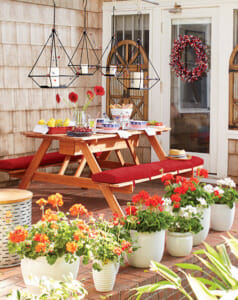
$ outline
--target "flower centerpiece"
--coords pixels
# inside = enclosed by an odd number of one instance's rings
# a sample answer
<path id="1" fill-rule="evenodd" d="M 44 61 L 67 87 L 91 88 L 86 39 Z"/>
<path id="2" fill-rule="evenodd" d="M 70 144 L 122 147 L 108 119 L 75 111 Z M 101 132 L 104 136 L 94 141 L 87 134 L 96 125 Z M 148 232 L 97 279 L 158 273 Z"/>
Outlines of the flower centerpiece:
<path id="1" fill-rule="evenodd" d="M 89 253 L 90 257 L 93 262 L 93 278 L 96 290 L 100 292 L 112 291 L 116 279 L 116 275 L 118 271 L 120 263 L 124 263 L 124 258 L 125 254 L 130 254 L 133 250 L 131 243 L 130 235 L 119 221 L 118 216 L 114 215 L 114 221 L 106 221 L 103 215 L 100 215 L 97 221 L 93 222 L 91 226 L 91 233 L 89 239 Z"/>
<path id="2" fill-rule="evenodd" d="M 204 188 L 211 194 L 214 200 L 214 204 L 211 207 L 211 228 L 218 231 L 229 231 L 232 225 L 234 220 L 235 210 L 235 202 L 238 201 L 238 193 L 236 189 L 236 185 L 234 181 L 230 178 L 226 178 L 217 180 L 217 186 L 214 187 L 210 185 L 206 185 Z"/>
<path id="3" fill-rule="evenodd" d="M 209 192 L 204 188 L 204 184 L 200 182 L 201 178 L 207 178 L 208 174 L 207 170 L 203 169 L 197 169 L 197 173 L 195 174 L 199 177 L 194 177 L 187 179 L 181 176 L 175 176 L 171 174 L 167 174 L 162 177 L 161 180 L 164 184 L 166 193 L 164 197 L 171 199 L 171 207 L 173 212 L 179 212 L 180 208 L 188 206 L 196 207 L 198 211 L 201 215 L 201 222 L 203 229 L 199 232 L 193 235 L 193 244 L 196 245 L 200 244 L 207 236 L 210 226 L 210 206 L 213 202 L 213 198 Z"/>
<path id="4" fill-rule="evenodd" d="M 70 215 L 76 217 L 75 219 L 70 219 L 69 216 L 58 209 L 64 204 L 62 196 L 58 193 L 49 196 L 47 200 L 42 198 L 36 202 L 40 207 L 42 211 L 42 215 L 41 220 L 29 227 L 25 227 L 17 226 L 14 231 L 9 233 L 9 237 L 8 248 L 10 253 L 17 253 L 22 258 L 21 263 L 22 275 L 27 286 L 31 274 L 38 277 L 47 276 L 57 280 L 63 280 L 63 276 L 68 276 L 71 272 L 76 279 L 79 266 L 79 257 L 88 253 L 88 240 L 90 229 L 84 220 L 80 217 L 84 215 L 89 215 L 87 210 L 82 204 L 75 204 L 70 209 Z M 49 204 L 55 209 L 53 210 L 50 208 L 45 210 L 45 206 Z"/>
<path id="5" fill-rule="evenodd" d="M 121 218 L 125 227 L 129 230 L 135 246 L 139 248 L 128 258 L 129 263 L 133 266 L 143 268 L 145 268 L 149 266 L 151 260 L 160 261 L 163 255 L 164 250 L 165 234 L 165 230 L 171 222 L 171 217 L 169 213 L 163 210 L 163 199 L 157 195 L 151 196 L 145 191 L 141 191 L 140 193 L 133 196 L 132 199 L 132 204 L 128 204 L 126 208 L 126 217 Z"/>
<path id="6" fill-rule="evenodd" d="M 56 99 L 57 103 L 60 103 L 62 99 L 71 109 L 77 126 L 85 127 L 87 122 L 85 114 L 86 110 L 93 100 L 95 96 L 102 96 L 106 93 L 105 92 L 104 88 L 101 86 L 95 86 L 94 89 L 94 93 L 90 90 L 87 91 L 86 96 L 86 100 L 83 106 L 82 110 L 80 110 L 79 103 L 79 99 L 78 94 L 74 92 L 70 92 L 68 96 L 69 101 L 63 98 L 58 94 L 56 95 Z"/>

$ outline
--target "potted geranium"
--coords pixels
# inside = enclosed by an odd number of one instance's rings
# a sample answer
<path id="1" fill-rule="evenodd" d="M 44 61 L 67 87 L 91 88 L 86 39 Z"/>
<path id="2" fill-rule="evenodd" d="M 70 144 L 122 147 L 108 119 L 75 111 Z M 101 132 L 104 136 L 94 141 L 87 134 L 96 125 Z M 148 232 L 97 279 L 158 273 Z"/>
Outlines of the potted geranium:
<path id="1" fill-rule="evenodd" d="M 168 227 L 166 235 L 166 246 L 167 250 L 170 255 L 179 257 L 188 255 L 191 253 L 193 244 L 193 233 L 197 233 L 203 229 L 200 220 L 201 216 L 197 210 L 197 208 L 190 205 L 185 206 L 187 207 L 181 207 L 179 211 L 175 212 L 171 211 L 172 219 Z M 169 201 L 172 201 L 165 198 L 165 205 L 170 205 Z"/>
<path id="2" fill-rule="evenodd" d="M 89 241 L 89 251 L 90 257 L 93 262 L 93 279 L 96 290 L 100 292 L 107 292 L 112 290 L 115 283 L 116 277 L 119 267 L 120 263 L 124 263 L 124 258 L 125 254 L 129 254 L 133 251 L 130 240 L 130 237 L 123 226 L 118 222 L 117 215 L 113 221 L 108 221 L 104 220 L 102 214 L 97 221 L 91 226 L 91 231 Z"/>
<path id="3" fill-rule="evenodd" d="M 71 221 L 66 214 L 59 210 L 59 207 L 63 205 L 62 195 L 58 194 L 48 196 L 48 201 L 42 198 L 37 201 L 42 211 L 42 219 L 30 227 L 26 227 L 17 226 L 14 231 L 9 233 L 9 237 L 8 248 L 10 253 L 17 253 L 21 258 L 21 267 L 23 278 L 25 283 L 32 292 L 39 291 L 31 286 L 29 277 L 34 276 L 40 277 L 46 276 L 56 280 L 63 280 L 64 276 L 68 276 L 71 272 L 76 280 L 80 262 L 79 257 L 88 253 L 88 238 L 90 230 L 87 224 L 79 217 L 88 214 L 87 210 L 82 204 L 75 204 L 70 209 L 70 214 L 76 218 Z M 47 204 L 51 205 L 57 210 L 45 209 Z"/>
<path id="4" fill-rule="evenodd" d="M 162 210 L 163 201 L 161 197 L 155 195 L 151 197 L 146 191 L 142 191 L 138 194 L 137 194 L 132 197 L 132 205 L 128 204 L 126 208 L 126 212 L 127 216 L 122 219 L 125 227 L 129 230 L 134 243 L 134 246 L 138 248 L 128 259 L 130 265 L 140 268 L 148 268 L 151 260 L 161 261 L 164 252 L 165 236 L 165 231 L 170 223 L 171 217 L 169 213 Z"/>
<path id="5" fill-rule="evenodd" d="M 218 231 L 228 231 L 230 230 L 234 220 L 235 210 L 235 202 L 238 201 L 238 194 L 235 188 L 236 186 L 235 182 L 230 178 L 223 179 L 217 180 L 217 186 L 213 187 L 209 185 L 205 188 L 210 192 L 213 197 L 215 203 L 211 207 L 211 229 Z"/>
<path id="6" fill-rule="evenodd" d="M 201 214 L 201 224 L 203 228 L 200 232 L 193 234 L 193 245 L 197 245 L 206 239 L 209 231 L 210 225 L 210 206 L 213 202 L 213 199 L 210 193 L 207 192 L 204 188 L 204 184 L 200 182 L 200 178 L 207 178 L 208 174 L 207 170 L 203 169 L 198 169 L 197 174 L 198 178 L 193 177 L 189 179 L 181 176 L 176 176 L 176 177 L 171 174 L 164 175 L 161 179 L 165 186 L 166 195 L 163 197 L 171 199 L 171 204 L 173 212 L 178 212 L 181 207 L 185 207 L 188 205 L 190 205 L 197 208 L 199 213 Z"/>

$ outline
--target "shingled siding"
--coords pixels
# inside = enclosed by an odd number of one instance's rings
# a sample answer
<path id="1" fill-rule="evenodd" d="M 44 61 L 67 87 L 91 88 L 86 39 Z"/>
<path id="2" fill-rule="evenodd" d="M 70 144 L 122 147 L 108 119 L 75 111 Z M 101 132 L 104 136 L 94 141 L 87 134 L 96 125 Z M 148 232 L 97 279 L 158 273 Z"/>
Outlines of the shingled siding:
<path id="1" fill-rule="evenodd" d="M 55 96 L 58 91 L 66 99 L 69 92 L 73 90 L 78 93 L 82 105 L 85 98 L 87 89 L 101 84 L 101 76 L 99 73 L 89 78 L 76 80 L 74 86 L 67 89 L 41 89 L 36 86 L 31 79 L 27 76 L 41 49 L 51 32 L 53 15 L 53 0 L 21 0 L 15 1 L 5 0 L 1 0 L 0 19 L 0 159 L 22 156 L 34 153 L 38 146 L 40 141 L 25 138 L 21 133 L 27 130 L 32 130 L 37 121 L 42 118 L 46 120 L 52 117 L 57 118 L 64 118 L 71 117 L 69 108 L 63 103 L 57 104 L 55 100 Z M 68 53 L 72 55 L 81 35 L 83 28 L 83 1 L 75 0 L 55 0 L 56 6 L 56 28 L 59 36 Z M 88 0 L 87 10 L 88 32 L 93 40 L 94 39 L 98 55 L 101 55 L 102 27 L 102 1 Z M 89 108 L 88 111 L 90 115 L 96 116 L 97 111 L 101 110 L 101 100 L 99 96 Z M 0 184 L 7 183 L 9 179 L 7 174 L 0 173 Z M 58 147 L 55 143 L 51 149 Z"/>

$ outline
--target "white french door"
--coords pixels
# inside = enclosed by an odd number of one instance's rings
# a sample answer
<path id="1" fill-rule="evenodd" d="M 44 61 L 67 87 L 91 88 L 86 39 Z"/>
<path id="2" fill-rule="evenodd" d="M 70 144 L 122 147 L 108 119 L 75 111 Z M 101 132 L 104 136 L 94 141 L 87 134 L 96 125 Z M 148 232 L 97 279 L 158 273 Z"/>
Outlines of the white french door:
<path id="1" fill-rule="evenodd" d="M 180 14 L 173 14 L 166 10 L 162 11 L 161 57 L 165 57 L 161 61 L 161 71 L 162 87 L 161 91 L 162 113 L 163 119 L 165 123 L 171 126 L 171 130 L 170 135 L 164 135 L 161 137 L 163 146 L 167 153 L 170 148 L 185 149 L 189 154 L 199 156 L 203 158 L 205 162 L 205 167 L 213 174 L 217 174 L 217 147 L 218 143 L 217 136 L 217 117 L 218 103 L 216 103 L 217 96 L 218 68 L 218 40 L 216 36 L 217 25 L 216 8 L 194 8 L 192 9 L 184 9 Z M 207 47 L 206 51 L 209 58 L 209 66 L 206 73 L 201 79 L 193 83 L 186 83 L 176 76 L 171 70 L 169 64 L 169 58 L 174 40 L 185 34 L 199 37 Z M 196 56 L 193 48 L 187 46 L 183 52 L 182 60 L 189 69 L 194 67 L 194 63 Z"/>

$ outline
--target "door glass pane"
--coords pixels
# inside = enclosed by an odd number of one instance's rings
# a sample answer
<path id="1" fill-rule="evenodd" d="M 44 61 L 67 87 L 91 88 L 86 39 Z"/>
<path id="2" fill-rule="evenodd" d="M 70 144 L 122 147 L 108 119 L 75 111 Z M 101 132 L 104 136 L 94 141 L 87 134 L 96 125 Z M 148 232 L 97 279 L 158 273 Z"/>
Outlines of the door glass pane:
<path id="1" fill-rule="evenodd" d="M 209 59 L 209 65 L 206 73 L 197 81 L 190 83 L 182 81 L 181 78 L 176 76 L 174 72 L 171 72 L 171 111 L 170 115 L 171 123 L 171 131 L 170 148 L 184 149 L 187 151 L 192 152 L 209 153 L 210 129 L 210 60 L 211 38 L 211 24 L 209 19 L 188 20 L 175 20 L 172 24 L 172 41 L 184 35 L 191 35 L 199 37 L 207 47 L 206 52 Z M 181 60 L 185 67 L 192 69 L 195 65 L 196 55 L 194 49 L 189 46 L 187 46 L 182 53 L 182 57 Z"/>

